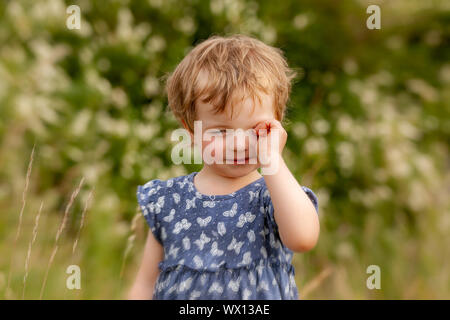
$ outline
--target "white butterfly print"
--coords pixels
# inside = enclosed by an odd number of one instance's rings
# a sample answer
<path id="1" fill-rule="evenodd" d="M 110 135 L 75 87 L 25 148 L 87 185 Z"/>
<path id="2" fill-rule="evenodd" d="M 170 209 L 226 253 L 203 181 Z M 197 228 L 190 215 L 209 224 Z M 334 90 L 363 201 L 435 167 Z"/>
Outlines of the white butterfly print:
<path id="1" fill-rule="evenodd" d="M 225 261 L 220 261 L 219 264 L 215 263 L 211 263 L 211 268 L 218 268 L 222 266 L 224 263 L 225 265 Z M 217 275 L 217 272 L 216 273 Z"/>
<path id="2" fill-rule="evenodd" d="M 258 285 L 256 290 L 258 291 L 262 291 L 263 290 L 268 291 L 269 289 L 267 282 L 263 281 L 261 281 Z"/>
<path id="3" fill-rule="evenodd" d="M 202 194 L 201 193 L 197 191 L 196 193 L 196 197 L 200 199 L 202 199 Z"/>
<path id="4" fill-rule="evenodd" d="M 266 209 L 264 206 L 260 206 L 260 210 L 261 214 L 265 214 L 267 210 Z"/>
<path id="5" fill-rule="evenodd" d="M 262 275 L 265 267 L 263 265 L 259 265 L 255 267 L 255 269 L 257 272 L 260 278 Z"/>
<path id="6" fill-rule="evenodd" d="M 199 291 L 193 290 L 190 294 L 189 299 L 191 300 L 195 300 L 201 296 L 201 292 Z"/>
<path id="7" fill-rule="evenodd" d="M 166 216 L 162 219 L 167 222 L 171 222 L 174 219 L 175 209 L 171 209 L 170 213 L 168 213 L 170 214 Z"/>
<path id="8" fill-rule="evenodd" d="M 167 255 L 167 256 L 171 256 L 172 255 L 174 259 L 176 258 L 179 248 L 173 246 L 175 245 L 171 244 L 169 251 Z"/>
<path id="9" fill-rule="evenodd" d="M 256 285 L 256 278 L 252 271 L 250 271 L 248 275 L 248 278 L 251 285 Z"/>
<path id="10" fill-rule="evenodd" d="M 168 179 L 170 180 L 167 180 L 166 186 L 170 188 L 171 187 L 173 186 L 173 181 L 174 183 L 173 179 Z"/>
<path id="11" fill-rule="evenodd" d="M 239 254 L 241 248 L 244 243 L 243 241 L 238 242 L 233 236 L 232 241 L 228 246 L 227 249 L 230 250 L 235 250 L 236 254 Z"/>
<path id="12" fill-rule="evenodd" d="M 189 182 L 188 187 L 188 191 L 190 192 L 194 191 L 194 184 L 191 182 Z"/>
<path id="13" fill-rule="evenodd" d="M 207 277 L 207 276 L 206 274 L 202 274 L 200 277 L 200 281 L 202 285 L 205 285 Z"/>
<path id="14" fill-rule="evenodd" d="M 171 275 L 170 275 L 163 281 L 159 282 L 160 288 L 161 289 L 167 288 L 169 284 L 171 279 Z"/>
<path id="15" fill-rule="evenodd" d="M 178 204 L 180 200 L 180 195 L 177 193 L 173 193 L 173 196 L 172 194 L 175 204 Z"/>
<path id="16" fill-rule="evenodd" d="M 183 247 L 185 250 L 189 250 L 190 248 L 190 239 L 188 237 L 184 237 L 186 238 L 183 238 L 182 243 L 183 243 Z"/>
<path id="17" fill-rule="evenodd" d="M 245 223 L 250 223 L 254 221 L 256 217 L 256 215 L 252 215 L 251 212 L 246 212 L 245 214 L 241 214 L 239 217 L 239 221 L 237 222 L 236 226 L 241 228 L 243 227 Z"/>
<path id="18" fill-rule="evenodd" d="M 267 258 L 268 254 L 267 256 L 267 251 L 265 247 L 261 247 L 260 251 L 263 257 L 266 258 Z"/>
<path id="19" fill-rule="evenodd" d="M 217 228 L 218 232 L 221 236 L 225 235 L 226 231 L 226 228 L 224 222 L 220 222 L 217 224 Z"/>
<path id="20" fill-rule="evenodd" d="M 211 292 L 215 292 L 219 293 L 219 294 L 223 292 L 223 289 L 218 282 L 213 282 L 213 283 L 209 289 L 208 292 L 211 293 Z"/>
<path id="21" fill-rule="evenodd" d="M 161 212 L 161 208 L 164 206 L 164 202 L 165 196 L 160 196 L 155 204 L 154 202 L 149 203 L 148 207 L 151 213 L 155 212 L 157 214 Z"/>
<path id="22" fill-rule="evenodd" d="M 284 292 L 286 296 L 287 294 L 288 296 L 289 290 L 289 286 L 285 286 Z"/>
<path id="23" fill-rule="evenodd" d="M 250 191 L 249 190 L 249 194 L 250 198 L 249 203 L 251 202 L 259 196 L 259 191 L 254 191 L 256 192 Z"/>
<path id="24" fill-rule="evenodd" d="M 171 294 L 173 292 L 177 290 L 178 286 L 178 284 L 174 284 L 172 287 L 167 290 L 167 294 Z"/>
<path id="25" fill-rule="evenodd" d="M 248 288 L 244 289 L 243 294 L 243 300 L 249 300 L 250 297 L 252 292 L 248 289 L 246 289 Z"/>
<path id="26" fill-rule="evenodd" d="M 267 197 L 270 196 L 270 193 L 268 189 L 266 189 L 263 194 L 263 197 Z"/>
<path id="27" fill-rule="evenodd" d="M 275 278 L 272 280 L 272 286 L 276 286 L 277 284 L 277 282 Z"/>
<path id="28" fill-rule="evenodd" d="M 161 227 L 161 239 L 164 240 L 167 238 L 167 234 L 165 228 L 163 227 Z"/>
<path id="29" fill-rule="evenodd" d="M 197 254 L 195 257 L 194 255 L 193 261 L 196 267 L 198 268 L 202 268 L 203 266 L 203 261 Z"/>
<path id="30" fill-rule="evenodd" d="M 256 238 L 255 234 L 253 230 L 249 230 L 247 233 L 247 236 L 250 242 L 254 242 Z"/>
<path id="31" fill-rule="evenodd" d="M 239 290 L 240 282 L 239 280 L 241 279 L 239 279 L 234 281 L 232 280 L 229 281 L 228 286 L 233 292 L 238 292 Z"/>
<path id="32" fill-rule="evenodd" d="M 197 218 L 197 222 L 200 226 L 201 227 L 206 227 L 208 223 L 213 219 L 211 218 L 213 217 L 209 216 L 208 217 L 203 219 L 199 217 Z"/>
<path id="33" fill-rule="evenodd" d="M 212 244 L 212 247 L 210 251 L 213 256 L 219 256 L 223 255 L 224 251 L 219 249 L 218 248 L 218 244 L 215 240 Z"/>
<path id="34" fill-rule="evenodd" d="M 140 199 L 142 200 L 146 199 L 146 195 L 142 193 L 139 193 Z"/>
<path id="35" fill-rule="evenodd" d="M 195 202 L 196 198 L 197 197 L 193 197 L 190 201 L 190 199 L 186 199 L 186 210 L 190 209 L 191 208 L 196 208 Z"/>
<path id="36" fill-rule="evenodd" d="M 209 242 L 210 242 L 211 239 L 208 237 L 202 232 L 199 239 L 195 240 L 194 243 L 198 246 L 200 250 L 203 250 L 205 244 Z"/>
<path id="37" fill-rule="evenodd" d="M 191 286 L 193 280 L 190 276 L 189 278 L 185 280 L 180 283 L 178 288 L 178 292 L 182 292 L 189 289 Z"/>
<path id="38" fill-rule="evenodd" d="M 271 233 L 270 236 L 270 246 L 275 249 L 279 248 L 280 247 L 280 243 L 277 239 L 276 241 L 273 233 Z"/>
<path id="39" fill-rule="evenodd" d="M 295 286 L 296 285 L 294 276 L 291 274 L 289 277 L 289 281 L 291 285 L 291 286 Z"/>
<path id="40" fill-rule="evenodd" d="M 174 229 L 173 228 L 173 233 L 177 234 L 183 229 L 188 230 L 192 224 L 191 223 L 186 220 L 188 219 L 182 219 L 182 221 L 176 223 Z"/>
<path id="41" fill-rule="evenodd" d="M 204 209 L 206 207 L 212 208 L 215 207 L 216 204 L 215 201 L 211 201 L 207 200 L 208 201 L 203 201 L 203 205 Z"/>
<path id="42" fill-rule="evenodd" d="M 237 207 L 238 207 L 237 203 L 234 203 L 231 209 L 227 211 L 223 212 L 223 215 L 226 217 L 234 217 L 232 216 L 236 215 L 237 211 Z"/>
<path id="43" fill-rule="evenodd" d="M 156 188 L 151 188 L 147 194 L 148 197 L 156 193 L 157 192 Z"/>
<path id="44" fill-rule="evenodd" d="M 244 253 L 242 261 L 239 264 L 238 262 L 238 266 L 242 266 L 249 265 L 251 262 L 251 252 L 249 251 L 245 253 Z"/>
<path id="45" fill-rule="evenodd" d="M 184 187 L 188 182 L 187 176 L 182 182 L 177 182 L 181 189 L 185 188 Z"/>
<path id="46" fill-rule="evenodd" d="M 285 255 L 287 261 L 290 261 L 292 258 L 292 254 L 291 253 L 287 253 L 286 256 Z"/>
<path id="47" fill-rule="evenodd" d="M 259 232 L 259 234 L 265 237 L 268 233 L 269 235 L 269 229 L 265 227 L 264 228 L 264 229 Z"/>
<path id="48" fill-rule="evenodd" d="M 145 188 L 152 187 L 154 182 L 153 180 L 151 181 L 150 181 L 145 184 L 144 184 L 143 188 Z"/>

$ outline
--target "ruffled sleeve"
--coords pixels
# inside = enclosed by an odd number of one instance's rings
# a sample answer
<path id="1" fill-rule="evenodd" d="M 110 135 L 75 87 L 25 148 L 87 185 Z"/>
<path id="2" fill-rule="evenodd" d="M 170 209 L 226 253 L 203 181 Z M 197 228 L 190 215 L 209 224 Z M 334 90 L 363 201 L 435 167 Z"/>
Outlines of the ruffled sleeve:
<path id="1" fill-rule="evenodd" d="M 159 221 L 159 214 L 164 206 L 165 198 L 165 189 L 162 185 L 162 181 L 157 179 L 147 182 L 144 186 L 139 185 L 137 188 L 137 199 L 142 213 L 149 226 L 151 231 L 158 242 L 162 245 L 163 243 L 161 235 L 161 224 Z"/>
<path id="2" fill-rule="evenodd" d="M 264 189 L 263 197 L 264 201 L 264 208 L 267 215 L 267 217 L 271 224 L 275 229 L 276 232 L 278 228 L 275 221 L 274 214 L 274 209 L 272 201 L 270 197 L 270 195 L 269 191 L 266 186 Z M 318 203 L 318 199 L 314 192 L 310 189 L 308 187 L 302 186 L 303 191 L 305 192 L 312 202 L 316 210 L 317 215 L 319 212 Z"/>
<path id="3" fill-rule="evenodd" d="M 310 189 L 308 187 L 302 186 L 303 191 L 307 194 L 311 201 L 312 201 L 318 215 L 319 211 L 318 204 L 318 199 L 314 192 Z"/>

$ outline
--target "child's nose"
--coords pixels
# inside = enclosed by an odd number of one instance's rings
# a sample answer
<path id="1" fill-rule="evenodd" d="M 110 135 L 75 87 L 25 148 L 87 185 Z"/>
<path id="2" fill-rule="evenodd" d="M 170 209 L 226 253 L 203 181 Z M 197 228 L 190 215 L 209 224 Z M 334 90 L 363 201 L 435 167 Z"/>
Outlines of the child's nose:
<path id="1" fill-rule="evenodd" d="M 249 133 L 242 130 L 237 130 L 234 135 L 234 151 L 238 152 L 241 151 L 245 151 L 248 149 L 249 139 Z"/>
<path id="2" fill-rule="evenodd" d="M 235 151 L 240 152 L 238 151 L 246 150 L 246 137 L 242 135 L 235 137 Z"/>

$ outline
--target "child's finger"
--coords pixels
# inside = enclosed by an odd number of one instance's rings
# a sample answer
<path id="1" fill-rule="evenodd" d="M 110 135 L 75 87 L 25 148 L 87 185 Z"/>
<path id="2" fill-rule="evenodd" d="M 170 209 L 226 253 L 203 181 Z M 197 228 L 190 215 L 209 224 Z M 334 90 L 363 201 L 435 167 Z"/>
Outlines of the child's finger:
<path id="1" fill-rule="evenodd" d="M 269 121 L 268 120 L 270 128 L 273 129 L 271 128 L 281 129 L 283 128 L 280 122 L 281 121 L 275 120 L 277 119 L 273 119 Z"/>
<path id="2" fill-rule="evenodd" d="M 268 121 L 261 121 L 254 128 L 257 133 L 258 136 L 263 136 L 268 134 L 270 126 Z"/>
<path id="3" fill-rule="evenodd" d="M 268 120 L 262 121 L 255 126 L 255 129 L 258 134 L 260 133 L 259 131 L 265 129 L 265 134 L 264 133 L 264 131 L 261 131 L 261 135 L 262 135 L 266 135 L 270 133 L 271 129 L 283 129 L 282 125 L 281 124 L 278 120 L 274 119 L 272 119 Z"/>

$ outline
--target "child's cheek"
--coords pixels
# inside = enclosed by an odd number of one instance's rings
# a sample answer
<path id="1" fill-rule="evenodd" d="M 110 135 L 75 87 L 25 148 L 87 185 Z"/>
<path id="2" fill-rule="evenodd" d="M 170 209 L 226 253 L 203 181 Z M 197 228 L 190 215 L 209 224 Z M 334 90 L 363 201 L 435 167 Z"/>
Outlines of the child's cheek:
<path id="1" fill-rule="evenodd" d="M 216 153 L 215 148 L 215 139 L 217 139 L 217 138 L 213 136 L 208 136 L 207 138 L 205 134 L 203 141 L 202 139 L 202 149 L 204 153 L 206 149 L 210 155 L 214 157 Z M 208 148 L 208 149 L 205 148 L 209 147 Z"/>
<path id="2" fill-rule="evenodd" d="M 208 147 L 207 152 L 213 157 L 218 157 L 217 161 L 221 160 L 223 164 L 224 163 L 226 158 L 227 146 L 226 147 L 227 140 L 225 136 L 214 136 L 207 140 L 203 140 L 203 150 L 206 150 L 206 147 Z M 230 152 L 233 153 L 232 144 L 231 142 L 231 147 Z"/>

